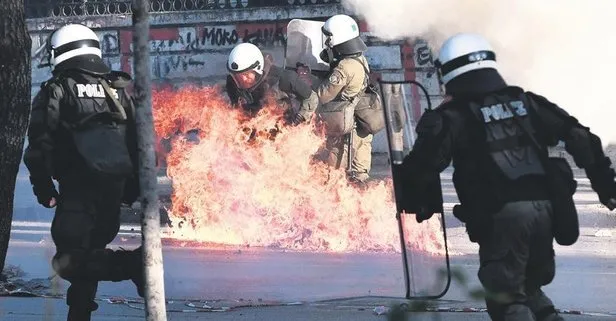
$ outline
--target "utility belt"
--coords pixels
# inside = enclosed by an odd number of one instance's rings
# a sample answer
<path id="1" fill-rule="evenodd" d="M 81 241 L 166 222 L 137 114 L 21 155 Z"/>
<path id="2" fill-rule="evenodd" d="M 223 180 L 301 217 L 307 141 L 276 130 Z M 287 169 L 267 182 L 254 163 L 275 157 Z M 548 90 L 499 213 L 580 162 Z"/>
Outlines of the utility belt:
<path id="1" fill-rule="evenodd" d="M 454 206 L 452 215 L 465 224 L 467 233 L 471 242 L 478 243 L 492 235 L 493 227 L 493 216 L 502 209 L 505 204 L 518 201 L 549 200 L 551 195 L 548 191 L 546 180 L 540 176 L 526 178 L 506 185 L 508 187 L 496 187 L 489 190 L 483 189 L 474 189 L 471 191 L 461 191 L 460 195 L 470 195 L 474 196 L 467 199 L 460 197 L 461 203 Z"/>

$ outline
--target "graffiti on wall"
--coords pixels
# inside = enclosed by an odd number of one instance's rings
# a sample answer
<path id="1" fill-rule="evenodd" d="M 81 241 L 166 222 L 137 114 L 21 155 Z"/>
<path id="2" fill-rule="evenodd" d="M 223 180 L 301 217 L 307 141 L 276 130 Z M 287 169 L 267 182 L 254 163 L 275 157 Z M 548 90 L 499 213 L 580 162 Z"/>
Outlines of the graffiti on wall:
<path id="1" fill-rule="evenodd" d="M 226 70 L 218 68 L 225 65 L 226 55 L 235 45 L 245 42 L 250 42 L 265 50 L 271 50 L 282 53 L 286 44 L 286 22 L 209 26 L 205 25 L 198 25 L 189 27 L 173 28 L 158 28 L 150 30 L 150 48 L 153 58 L 153 75 L 154 79 L 179 78 L 181 74 L 185 74 L 189 77 L 203 78 L 214 77 L 213 70 L 220 75 L 224 74 Z M 132 53 L 132 30 L 119 30 L 120 46 L 119 50 L 122 57 L 122 67 L 124 71 L 131 72 L 131 66 L 129 62 Z"/>
<path id="2" fill-rule="evenodd" d="M 213 68 L 212 59 L 217 64 L 222 63 L 221 57 L 227 54 L 235 45 L 245 42 L 250 42 L 266 50 L 275 50 L 275 56 L 280 56 L 286 45 L 286 27 L 287 21 L 241 24 L 233 25 L 196 25 L 188 27 L 176 27 L 154 28 L 150 30 L 150 46 L 153 65 L 152 69 L 154 79 L 160 79 L 172 75 L 178 76 L 182 73 L 188 73 L 197 78 L 207 67 Z M 120 60 L 119 66 L 123 71 L 131 72 L 132 42 L 132 31 L 128 29 L 96 31 L 100 41 L 102 54 L 104 59 L 116 58 Z M 39 60 L 45 55 L 44 45 L 50 33 L 46 31 L 40 33 L 32 32 L 32 57 L 35 62 L 33 66 L 33 84 L 39 84 L 51 76 L 49 68 L 37 68 Z M 114 67 L 119 65 L 115 62 Z M 219 72 L 224 73 L 224 69 Z"/>
<path id="3" fill-rule="evenodd" d="M 211 50 L 231 48 L 239 43 L 248 42 L 252 43 L 262 48 L 275 47 L 284 47 L 286 44 L 286 31 L 285 29 L 286 23 L 280 23 L 276 24 L 225 25 L 219 26 L 199 26 L 179 28 L 175 28 L 166 33 L 161 30 L 155 30 L 156 34 L 166 34 L 158 39 L 154 34 L 150 43 L 152 52 L 158 53 L 184 51 L 193 51 L 197 52 Z M 169 32 L 174 34 L 168 37 Z"/>

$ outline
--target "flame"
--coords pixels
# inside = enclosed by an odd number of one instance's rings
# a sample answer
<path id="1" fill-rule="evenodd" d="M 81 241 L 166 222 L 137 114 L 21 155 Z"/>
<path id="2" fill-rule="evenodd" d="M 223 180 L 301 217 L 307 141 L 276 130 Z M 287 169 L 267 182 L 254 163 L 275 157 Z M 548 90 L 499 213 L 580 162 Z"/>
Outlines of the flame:
<path id="1" fill-rule="evenodd" d="M 344 170 L 331 170 L 313 157 L 325 141 L 324 136 L 313 123 L 294 127 L 282 125 L 283 110 L 271 102 L 252 118 L 229 105 L 219 87 L 186 87 L 179 90 L 161 89 L 153 93 L 154 126 L 158 138 L 172 138 L 172 150 L 167 156 L 167 174 L 173 183 L 172 204 L 168 214 L 174 223 L 167 236 L 173 239 L 215 244 L 273 247 L 306 251 L 347 252 L 364 252 L 369 251 L 390 252 L 401 251 L 390 179 L 370 182 L 367 187 L 361 189 L 347 183 Z M 413 221 L 405 231 L 408 247 L 435 254 L 444 254 L 444 245 L 438 220 L 418 225 Z M 198 142 L 190 141 L 177 133 L 183 133 L 198 128 Z"/>

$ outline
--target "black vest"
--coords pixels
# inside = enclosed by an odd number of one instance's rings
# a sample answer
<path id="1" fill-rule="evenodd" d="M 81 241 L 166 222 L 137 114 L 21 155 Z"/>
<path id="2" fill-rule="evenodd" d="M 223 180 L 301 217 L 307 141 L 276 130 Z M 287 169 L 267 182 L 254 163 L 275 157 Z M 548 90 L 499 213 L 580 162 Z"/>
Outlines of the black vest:
<path id="1" fill-rule="evenodd" d="M 453 154 L 453 165 L 455 169 L 453 182 L 461 202 L 472 207 L 481 207 L 495 210 L 501 207 L 504 203 L 522 200 L 541 200 L 547 197 L 543 166 L 537 153 L 529 140 L 513 118 L 513 114 L 500 102 L 508 103 L 526 125 L 536 133 L 536 115 L 533 104 L 520 88 L 510 87 L 493 94 L 462 98 L 454 98 L 453 105 L 448 108 L 449 118 L 458 118 L 462 120 Z M 497 93 L 499 99 L 494 98 Z"/>

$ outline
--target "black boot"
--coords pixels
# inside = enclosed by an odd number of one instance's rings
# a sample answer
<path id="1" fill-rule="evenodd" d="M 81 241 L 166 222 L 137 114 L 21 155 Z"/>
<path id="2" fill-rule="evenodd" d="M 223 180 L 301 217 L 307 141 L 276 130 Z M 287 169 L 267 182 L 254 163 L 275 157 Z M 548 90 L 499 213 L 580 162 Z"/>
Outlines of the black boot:
<path id="1" fill-rule="evenodd" d="M 97 289 L 97 282 L 87 281 L 73 281 L 68 289 L 67 293 L 66 302 L 69 307 L 67 321 L 90 321 L 92 312 L 98 310 L 98 304 L 94 301 Z"/>
<path id="2" fill-rule="evenodd" d="M 135 284 L 139 296 L 144 298 L 145 279 L 144 275 L 143 266 L 142 247 L 130 251 L 124 250 L 120 250 L 115 252 L 116 259 L 117 264 L 122 268 L 123 274 Z"/>
<path id="3" fill-rule="evenodd" d="M 91 311 L 88 309 L 73 307 L 69 307 L 68 315 L 67 317 L 67 321 L 90 321 L 91 319 Z"/>
<path id="4" fill-rule="evenodd" d="M 347 179 L 349 183 L 349 185 L 353 186 L 359 189 L 359 190 L 363 190 L 367 189 L 368 185 L 367 184 L 366 179 L 363 180 L 359 178 L 360 177 L 353 172 L 349 173 L 347 173 Z"/>
<path id="5" fill-rule="evenodd" d="M 57 254 L 54 258 L 53 265 L 55 269 L 61 277 L 72 282 L 76 280 L 90 280 L 120 282 L 126 280 L 132 280 L 137 287 L 138 294 L 142 297 L 144 296 L 144 281 L 142 252 L 141 247 L 134 250 L 122 250 L 100 249 L 88 251 L 72 251 L 67 253 Z"/>

